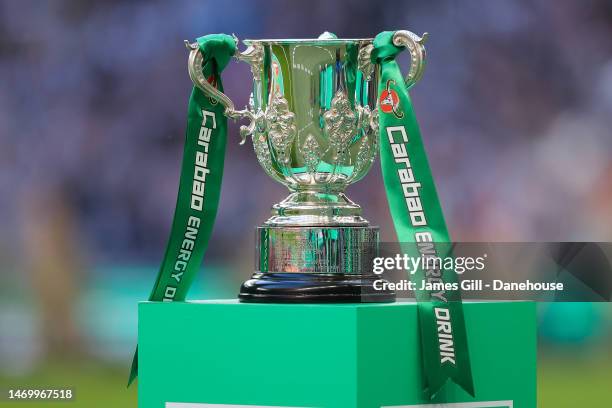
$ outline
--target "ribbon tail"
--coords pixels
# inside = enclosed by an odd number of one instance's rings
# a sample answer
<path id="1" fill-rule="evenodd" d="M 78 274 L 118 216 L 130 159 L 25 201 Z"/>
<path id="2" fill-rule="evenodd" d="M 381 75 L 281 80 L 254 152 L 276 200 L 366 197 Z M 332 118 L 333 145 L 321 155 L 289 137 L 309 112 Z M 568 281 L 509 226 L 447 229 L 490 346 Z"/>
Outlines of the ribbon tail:
<path id="1" fill-rule="evenodd" d="M 374 41 L 374 51 L 381 66 L 379 89 L 379 116 L 381 169 L 390 211 L 398 240 L 403 252 L 414 258 L 428 259 L 433 257 L 452 256 L 452 246 L 426 153 L 411 102 L 399 68 L 394 58 L 402 50 L 392 44 L 392 32 L 385 32 L 378 35 Z M 423 266 L 410 276 L 419 289 L 423 283 L 440 283 L 457 285 L 457 289 L 445 290 L 416 290 L 421 342 L 421 353 L 426 385 L 425 393 L 432 399 L 450 379 L 474 397 L 474 389 L 470 363 L 465 324 L 457 275 L 454 270 L 434 265 Z"/>
<path id="2" fill-rule="evenodd" d="M 138 348 L 136 348 L 131 365 L 127 386 L 128 389 L 130 386 L 138 376 Z"/>
<path id="3" fill-rule="evenodd" d="M 194 87 L 189 102 L 186 134 L 176 206 L 170 235 L 162 262 L 149 301 L 183 301 L 201 265 L 213 229 L 219 202 L 224 165 L 227 134 L 227 119 L 224 114 L 224 108 L 221 104 L 205 95 L 199 88 Z M 234 39 L 229 35 L 217 34 L 198 38 L 200 49 L 205 58 L 202 69 L 205 77 L 210 79 L 222 91 L 220 73 L 235 52 L 236 46 Z M 133 357 L 128 384 L 132 384 L 138 373 L 138 348 Z"/>

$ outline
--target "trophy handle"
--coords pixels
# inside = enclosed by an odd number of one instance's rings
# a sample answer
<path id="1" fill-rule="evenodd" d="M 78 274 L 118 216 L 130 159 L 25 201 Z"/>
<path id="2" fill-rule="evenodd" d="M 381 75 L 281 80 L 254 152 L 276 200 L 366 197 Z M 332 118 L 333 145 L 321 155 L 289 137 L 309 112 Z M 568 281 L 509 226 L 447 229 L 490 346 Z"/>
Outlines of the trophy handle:
<path id="1" fill-rule="evenodd" d="M 392 41 L 395 46 L 400 47 L 406 47 L 410 53 L 411 58 L 409 71 L 405 78 L 405 85 L 407 89 L 410 89 L 414 84 L 420 80 L 423 75 L 426 61 L 426 54 L 424 44 L 428 37 L 428 33 L 424 33 L 421 37 L 407 30 L 399 30 L 394 33 Z"/>
<path id="2" fill-rule="evenodd" d="M 230 98 L 207 81 L 202 71 L 202 66 L 204 57 L 197 43 L 190 43 L 185 39 L 185 45 L 190 51 L 188 62 L 188 72 L 191 79 L 195 86 L 202 90 L 204 94 L 217 101 L 225 108 L 224 115 L 231 119 L 248 118 L 251 123 L 247 126 L 242 126 L 240 132 L 243 139 L 241 143 L 244 143 L 247 133 L 254 127 L 255 117 L 254 113 L 247 109 L 237 110 L 234 103 Z M 263 48 L 259 45 L 250 45 L 243 53 L 237 49 L 234 57 L 238 60 L 244 61 L 250 64 L 253 75 L 257 78 L 263 65 Z M 234 41 L 238 44 L 238 38 L 234 35 Z"/>

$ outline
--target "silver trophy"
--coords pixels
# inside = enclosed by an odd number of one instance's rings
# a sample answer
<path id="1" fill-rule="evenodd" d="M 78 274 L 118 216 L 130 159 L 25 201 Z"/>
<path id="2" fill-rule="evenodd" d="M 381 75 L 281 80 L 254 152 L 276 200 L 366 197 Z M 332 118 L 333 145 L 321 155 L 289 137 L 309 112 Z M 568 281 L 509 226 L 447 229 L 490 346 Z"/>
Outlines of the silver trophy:
<path id="1" fill-rule="evenodd" d="M 372 259 L 378 255 L 379 230 L 361 216 L 361 207 L 349 199 L 344 192 L 347 186 L 362 179 L 372 166 L 378 151 L 378 85 L 379 67 L 371 62 L 372 39 L 339 39 L 327 32 L 315 39 L 244 40 L 247 50 L 236 53 L 236 59 L 249 63 L 254 78 L 249 107 L 243 110 L 236 110 L 232 101 L 207 81 L 201 70 L 203 57 L 196 44 L 190 44 L 189 73 L 194 84 L 225 107 L 226 116 L 233 119 L 248 118 L 250 123 L 239 130 L 243 141 L 250 135 L 259 164 L 269 176 L 286 186 L 291 192 L 287 198 L 272 207 L 272 215 L 257 231 L 256 271 L 251 279 L 243 283 L 239 296 L 242 301 L 259 302 L 386 302 L 394 300 L 395 294 L 389 290 L 379 291 L 372 289 L 373 282 L 380 278 L 372 273 Z M 424 39 L 408 31 L 397 31 L 392 39 L 396 46 L 405 46 L 410 53 L 410 69 L 405 81 L 408 88 L 422 77 L 425 61 Z"/>

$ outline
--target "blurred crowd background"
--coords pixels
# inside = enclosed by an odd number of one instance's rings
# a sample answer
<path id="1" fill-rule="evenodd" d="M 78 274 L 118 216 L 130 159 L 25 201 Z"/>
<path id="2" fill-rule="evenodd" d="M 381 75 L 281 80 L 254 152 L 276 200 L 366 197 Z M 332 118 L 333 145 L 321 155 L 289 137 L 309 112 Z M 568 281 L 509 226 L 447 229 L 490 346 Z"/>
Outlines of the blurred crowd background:
<path id="1" fill-rule="evenodd" d="M 133 406 L 136 389 L 124 390 L 127 369 L 136 341 L 136 302 L 147 298 L 165 247 L 175 203 L 191 83 L 186 72 L 187 52 L 182 41 L 210 33 L 234 33 L 241 38 L 312 38 L 327 30 L 341 37 L 371 37 L 383 30 L 402 29 L 429 33 L 427 74 L 411 93 L 453 239 L 465 241 L 612 241 L 612 3 L 608 0 L 457 1 L 443 0 L 392 2 L 362 1 L 104 1 L 54 0 L 45 2 L 0 0 L 0 384 L 75 386 L 79 406 Z M 540 406 L 591 406 L 588 401 L 609 401 L 612 360 L 612 314 L 609 304 L 544 304 L 540 309 L 541 335 Z M 191 298 L 232 297 L 253 269 L 253 227 L 268 218 L 270 206 L 288 193 L 260 170 L 250 145 L 238 146 L 238 123 L 231 123 L 220 209 L 200 279 L 195 283 Z M 349 188 L 349 196 L 363 207 L 366 218 L 381 227 L 383 240 L 394 240 L 379 170 L 376 164 L 365 180 Z M 248 65 L 233 63 L 224 71 L 224 87 L 239 107 L 248 103 L 251 76 Z"/>

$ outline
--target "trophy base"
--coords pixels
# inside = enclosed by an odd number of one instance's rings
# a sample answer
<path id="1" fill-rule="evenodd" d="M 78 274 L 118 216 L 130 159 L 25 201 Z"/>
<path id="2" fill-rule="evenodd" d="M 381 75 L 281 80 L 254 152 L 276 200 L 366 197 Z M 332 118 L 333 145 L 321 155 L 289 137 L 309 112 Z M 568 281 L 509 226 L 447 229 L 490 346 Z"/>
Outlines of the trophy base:
<path id="1" fill-rule="evenodd" d="M 242 284 L 238 298 L 243 302 L 316 303 L 342 302 L 347 303 L 392 302 L 396 299 L 392 290 L 385 290 L 384 279 L 372 272 L 374 258 L 378 256 L 378 228 L 369 226 L 278 226 L 264 225 L 257 229 L 257 246 L 256 271 L 251 279 Z"/>
<path id="2" fill-rule="evenodd" d="M 242 284 L 239 295 L 239 300 L 243 302 L 272 303 L 362 303 L 395 302 L 395 292 L 388 290 L 374 290 L 374 284 L 375 280 L 385 281 L 376 276 L 366 275 L 325 275 L 294 273 L 255 273 L 253 277 Z"/>

